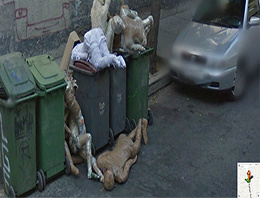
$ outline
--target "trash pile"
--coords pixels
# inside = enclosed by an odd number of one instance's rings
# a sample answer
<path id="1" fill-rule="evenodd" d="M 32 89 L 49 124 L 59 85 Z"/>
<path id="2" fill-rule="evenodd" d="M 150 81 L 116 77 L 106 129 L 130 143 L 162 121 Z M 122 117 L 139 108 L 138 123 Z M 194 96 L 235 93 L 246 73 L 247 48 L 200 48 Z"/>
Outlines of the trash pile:
<path id="1" fill-rule="evenodd" d="M 147 35 L 150 31 L 151 27 L 153 24 L 153 17 L 149 16 L 147 19 L 143 20 L 139 17 L 137 12 L 129 9 L 129 7 L 122 2 L 120 12 L 120 16 L 108 17 L 109 13 L 109 8 L 111 0 L 102 1 L 98 0 L 94 0 L 93 5 L 91 11 L 91 20 L 93 29 L 89 31 L 85 34 L 83 43 L 76 45 L 72 51 L 71 60 L 84 60 L 92 64 L 97 70 L 101 70 L 112 66 L 115 68 L 125 68 L 126 64 L 122 56 L 116 56 L 110 53 L 116 48 L 120 48 L 120 51 L 127 52 L 131 54 L 135 53 L 139 51 L 145 51 L 147 43 Z"/>
<path id="2" fill-rule="evenodd" d="M 76 176 L 81 174 L 76 165 L 87 161 L 87 178 L 97 180 L 104 184 L 105 189 L 111 190 L 115 187 L 115 182 L 122 183 L 126 182 L 131 166 L 136 163 L 142 140 L 142 137 L 146 145 L 148 141 L 147 132 L 147 126 L 152 125 L 153 119 L 152 111 L 148 109 L 149 71 L 149 56 L 152 50 L 146 48 L 147 42 L 147 36 L 153 23 L 153 17 L 142 20 L 135 11 L 131 10 L 122 2 L 119 16 L 110 16 L 109 11 L 111 0 L 93 0 L 91 15 L 92 29 L 85 33 L 83 43 L 75 31 L 70 34 L 64 53 L 60 67 L 55 62 L 49 55 L 43 55 L 30 58 L 26 58 L 20 53 L 13 53 L 0 57 L 0 123 L 2 152 L 1 160 L 5 193 L 10 197 L 20 196 L 36 187 L 42 192 L 45 188 L 47 183 L 57 177 L 62 173 L 69 175 L 71 173 Z M 101 151 L 105 149 L 107 145 L 114 146 L 115 137 L 119 137 L 113 151 L 107 151 L 95 158 L 96 150 Z M 128 133 L 128 136 L 121 133 Z"/>
<path id="3" fill-rule="evenodd" d="M 132 131 L 136 129 L 136 123 L 143 115 L 133 115 L 134 119 L 130 120 L 126 117 L 126 94 L 121 91 L 126 89 L 127 74 L 126 76 L 126 53 L 133 54 L 137 52 L 146 52 L 147 36 L 153 24 L 153 17 L 151 16 L 144 20 L 139 17 L 137 12 L 129 9 L 129 7 L 122 2 L 120 12 L 120 16 L 117 15 L 113 17 L 109 15 L 109 8 L 111 0 L 102 1 L 98 0 L 94 0 L 91 12 L 92 29 L 84 34 L 84 41 L 78 44 L 72 49 L 71 56 L 74 65 L 69 67 L 74 72 L 73 77 L 78 80 L 79 88 L 77 96 L 79 104 L 84 110 L 83 116 L 86 118 L 88 129 L 93 133 L 94 137 L 93 141 L 95 148 L 99 149 L 108 141 L 106 138 L 106 131 L 109 131 L 109 142 L 112 146 L 114 141 L 114 136 L 124 130 Z M 116 127 L 114 123 L 117 122 L 117 125 L 124 123 L 124 119 L 120 121 L 112 121 L 115 116 L 125 118 L 125 126 Z M 112 54 L 114 50 L 125 56 L 123 57 Z M 148 108 L 144 107 L 144 113 L 145 118 Z M 110 68 L 110 80 L 106 68 Z M 92 97 L 97 98 L 97 105 L 92 99 Z M 149 90 L 144 89 L 139 91 L 145 93 Z M 125 110 L 119 112 L 117 106 Z M 112 188 L 107 187 L 107 182 L 105 185 L 106 189 L 111 190 Z M 126 163 L 122 157 L 122 164 Z M 103 166 L 103 173 L 107 174 Z M 139 67 L 143 70 L 142 63 Z M 148 73 L 148 69 L 142 72 Z M 97 120 L 91 120 L 94 116 Z M 110 121 L 110 125 L 104 124 Z M 137 103 L 137 98 L 133 103 Z M 91 88 L 95 87 L 94 92 Z M 88 94 L 83 94 L 88 91 Z M 148 112 L 151 118 L 151 113 Z M 151 124 L 151 119 L 148 120 Z M 99 130 L 104 132 L 97 132 Z M 110 110 L 110 116 L 108 113 Z"/>

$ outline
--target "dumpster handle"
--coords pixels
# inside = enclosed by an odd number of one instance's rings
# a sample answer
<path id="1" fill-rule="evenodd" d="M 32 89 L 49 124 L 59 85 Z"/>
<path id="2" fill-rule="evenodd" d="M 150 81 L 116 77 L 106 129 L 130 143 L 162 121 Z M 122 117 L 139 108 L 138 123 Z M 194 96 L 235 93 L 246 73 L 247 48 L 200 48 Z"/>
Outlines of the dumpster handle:
<path id="1" fill-rule="evenodd" d="M 95 74 L 92 73 L 92 72 L 78 68 L 73 65 L 71 65 L 69 66 L 71 70 L 81 72 L 79 73 L 83 73 L 86 74 L 90 76 L 94 76 Z"/>
<path id="2" fill-rule="evenodd" d="M 21 103 L 27 100 L 29 100 L 38 96 L 38 94 L 36 93 L 33 94 L 27 97 L 25 97 L 21 99 L 17 100 L 16 104 Z"/>
<path id="3" fill-rule="evenodd" d="M 138 91 L 135 91 L 134 95 L 128 96 L 128 98 L 133 98 L 137 95 Z"/>
<path id="4" fill-rule="evenodd" d="M 46 93 L 49 93 L 53 91 L 64 87 L 67 86 L 67 83 L 65 82 L 57 86 L 53 87 L 49 89 L 47 89 Z"/>
<path id="5" fill-rule="evenodd" d="M 20 99 L 12 103 L 7 103 L 9 102 L 2 99 L 0 99 L 0 104 L 3 105 L 4 105 L 8 108 L 12 108 L 16 105 L 18 104 L 26 101 L 37 97 L 38 95 L 37 93 L 33 93 L 33 94 L 26 97 Z"/>
<path id="6" fill-rule="evenodd" d="M 147 49 L 147 50 L 142 52 L 138 52 L 138 53 L 134 55 L 135 57 L 135 55 L 139 56 L 143 56 L 148 54 L 149 55 L 152 53 L 153 49 L 154 48 L 151 48 Z"/>
<path id="7" fill-rule="evenodd" d="M 46 92 L 46 90 L 45 86 L 39 85 L 37 84 L 38 87 L 45 92 Z"/>
<path id="8" fill-rule="evenodd" d="M 66 85 L 68 84 L 66 82 L 62 82 L 64 83 L 58 85 L 58 86 L 53 87 L 49 89 L 45 89 L 47 88 L 44 86 L 38 85 L 37 83 L 37 85 L 40 89 L 46 93 L 48 93 L 60 88 L 61 88 Z"/>

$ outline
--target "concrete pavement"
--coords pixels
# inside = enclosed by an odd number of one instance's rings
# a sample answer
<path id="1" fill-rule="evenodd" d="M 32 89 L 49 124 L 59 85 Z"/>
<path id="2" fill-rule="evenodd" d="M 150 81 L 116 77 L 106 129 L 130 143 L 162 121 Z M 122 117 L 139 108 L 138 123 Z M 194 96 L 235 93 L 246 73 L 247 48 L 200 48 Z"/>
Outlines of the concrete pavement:
<path id="1" fill-rule="evenodd" d="M 153 196 L 168 197 L 236 197 L 237 179 L 236 173 L 237 169 L 237 162 L 253 162 L 260 161 L 260 145 L 259 143 L 260 119 L 259 115 L 260 111 L 260 82 L 258 74 L 258 78 L 254 79 L 249 86 L 248 93 L 242 100 L 235 102 L 227 102 L 225 95 L 219 94 L 205 90 L 199 90 L 187 87 L 177 87 L 173 84 L 160 91 L 150 99 L 150 106 L 154 113 L 155 124 L 148 129 L 149 142 L 148 145 L 142 147 L 141 151 L 138 156 L 138 161 L 132 168 L 127 182 L 122 185 L 117 185 L 113 191 L 109 192 L 103 189 L 102 184 L 96 181 L 88 180 L 86 176 L 86 164 L 79 165 L 81 174 L 79 178 L 63 176 L 55 181 L 47 185 L 46 190 L 42 193 L 37 192 L 31 195 L 31 197 L 37 196 L 44 197 L 130 197 L 139 196 L 149 197 Z"/>

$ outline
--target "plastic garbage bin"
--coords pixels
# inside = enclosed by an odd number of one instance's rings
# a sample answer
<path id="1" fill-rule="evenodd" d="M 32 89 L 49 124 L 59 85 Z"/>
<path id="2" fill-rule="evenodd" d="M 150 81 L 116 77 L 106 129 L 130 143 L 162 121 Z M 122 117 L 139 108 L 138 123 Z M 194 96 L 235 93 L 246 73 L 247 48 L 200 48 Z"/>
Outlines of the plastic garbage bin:
<path id="1" fill-rule="evenodd" d="M 33 189 L 37 182 L 41 187 L 42 183 L 42 177 L 39 172 L 36 174 L 36 99 L 37 95 L 35 92 L 35 83 L 32 75 L 29 70 L 24 57 L 19 53 L 13 53 L 0 57 L 0 81 L 5 93 L 1 89 L 0 108 L 0 120 L 1 142 L 1 151 L 3 170 L 5 193 L 12 197 L 21 195 Z"/>
<path id="2" fill-rule="evenodd" d="M 109 142 L 112 145 L 114 141 L 114 136 L 113 132 L 109 127 L 109 94 L 110 78 L 110 74 L 109 69 L 102 70 L 96 73 L 93 73 L 85 69 L 78 68 L 74 66 L 70 66 L 70 69 L 73 70 L 73 78 L 77 81 L 78 89 L 76 92 L 76 98 L 81 108 L 85 121 L 87 131 L 92 134 L 92 141 L 95 147 L 94 150 L 98 150 L 103 147 Z"/>
<path id="3" fill-rule="evenodd" d="M 150 61 L 149 56 L 154 49 L 147 49 L 146 51 L 132 55 L 127 61 L 127 117 L 129 118 L 131 125 L 131 131 L 135 128 L 140 118 L 147 118 L 150 126 L 153 122 L 153 116 L 152 112 L 148 107 L 149 82 L 149 75 Z"/>
<path id="4" fill-rule="evenodd" d="M 110 72 L 110 117 L 109 119 L 110 123 L 110 127 L 113 131 L 115 136 L 119 134 L 124 131 L 129 132 L 130 128 L 130 123 L 127 117 L 126 116 L 126 69 L 111 69 Z"/>
<path id="5" fill-rule="evenodd" d="M 64 94 L 66 86 L 65 76 L 53 59 L 53 58 L 47 55 L 42 55 L 27 59 L 27 62 L 33 75 L 38 88 L 37 91 L 39 96 L 37 100 L 37 109 L 36 113 L 37 117 L 37 169 L 44 174 L 44 186 L 46 185 L 45 178 L 48 180 L 59 173 L 63 172 L 64 168 L 65 156 L 64 139 L 65 141 L 64 128 Z"/>

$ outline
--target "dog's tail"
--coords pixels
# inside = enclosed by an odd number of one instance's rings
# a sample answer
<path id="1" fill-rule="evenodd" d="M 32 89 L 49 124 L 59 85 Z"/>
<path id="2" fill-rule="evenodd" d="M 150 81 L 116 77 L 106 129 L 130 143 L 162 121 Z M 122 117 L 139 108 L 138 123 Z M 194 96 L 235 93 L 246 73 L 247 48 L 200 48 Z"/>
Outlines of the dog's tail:
<path id="1" fill-rule="evenodd" d="M 124 0 L 121 0 L 121 8 L 124 4 Z"/>

